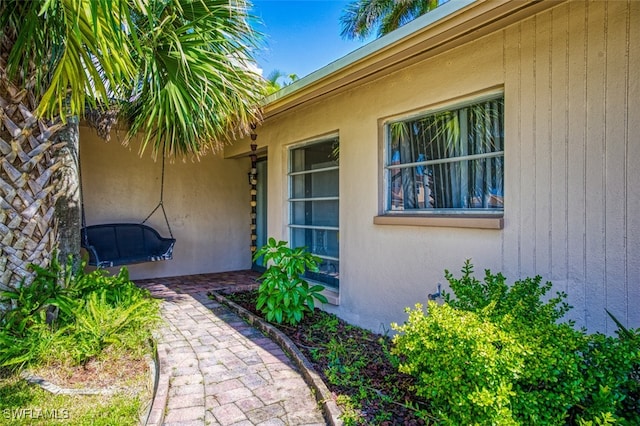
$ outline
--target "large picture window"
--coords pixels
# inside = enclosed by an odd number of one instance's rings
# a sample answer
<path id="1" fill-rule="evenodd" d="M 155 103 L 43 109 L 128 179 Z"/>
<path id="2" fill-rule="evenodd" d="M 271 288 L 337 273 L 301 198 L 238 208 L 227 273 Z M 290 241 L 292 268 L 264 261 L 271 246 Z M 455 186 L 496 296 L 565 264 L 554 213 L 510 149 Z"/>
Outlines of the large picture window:
<path id="1" fill-rule="evenodd" d="M 306 272 L 306 277 L 337 289 L 339 281 L 339 158 L 338 138 L 332 138 L 327 140 L 303 145 L 290 150 L 289 177 L 289 189 L 290 239 L 291 247 L 306 246 L 311 252 L 322 260 L 319 272 Z"/>
<path id="2" fill-rule="evenodd" d="M 501 214 L 504 204 L 504 143 L 503 120 L 504 99 L 501 95 L 480 100 L 453 108 L 434 112 L 413 118 L 391 122 L 386 125 L 387 139 L 385 169 L 387 202 L 386 213 L 475 213 Z"/>

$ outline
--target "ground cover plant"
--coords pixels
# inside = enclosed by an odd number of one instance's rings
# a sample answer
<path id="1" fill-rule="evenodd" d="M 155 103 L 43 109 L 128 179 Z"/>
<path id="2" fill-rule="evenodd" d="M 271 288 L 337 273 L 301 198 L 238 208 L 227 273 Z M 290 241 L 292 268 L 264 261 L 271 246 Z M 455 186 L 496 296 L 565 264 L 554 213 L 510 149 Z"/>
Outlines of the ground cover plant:
<path id="1" fill-rule="evenodd" d="M 0 376 L 0 425 L 39 425 L 46 426 L 54 424 L 66 425 L 89 426 L 138 425 L 140 414 L 147 402 L 148 397 L 142 397 L 141 393 L 134 393 L 121 392 L 111 396 L 93 395 L 72 396 L 68 395 L 56 395 L 29 384 L 18 375 Z M 125 364 L 118 364 L 122 367 L 127 368 Z M 136 382 L 128 381 L 133 384 Z"/>
<path id="2" fill-rule="evenodd" d="M 445 271 L 452 293 L 444 292 L 444 303 L 429 302 L 426 311 L 421 304 L 407 310 L 408 318 L 403 325 L 393 324 L 396 336 L 379 335 L 345 323 L 333 315 L 317 310 L 308 315 L 296 326 L 276 324 L 302 351 L 322 377 L 345 412 L 344 423 L 367 425 L 443 424 L 452 425 L 470 424 L 523 425 L 527 424 L 570 425 L 640 425 L 640 332 L 621 327 L 616 336 L 589 334 L 563 319 L 569 308 L 561 292 L 550 298 L 551 283 L 542 283 L 541 277 L 527 278 L 508 285 L 504 276 L 486 271 L 483 280 L 475 278 L 471 262 L 465 262 L 460 279 Z M 231 299 L 258 315 L 256 307 L 257 291 L 228 295 Z"/>
<path id="3" fill-rule="evenodd" d="M 84 274 L 82 264 L 79 270 L 72 272 L 71 261 L 64 266 L 55 261 L 47 269 L 34 266 L 35 278 L 30 285 L 21 284 L 17 289 L 0 292 L 0 303 L 9 308 L 0 314 L 0 422 L 38 424 L 63 420 L 65 424 L 137 424 L 139 414 L 151 397 L 149 361 L 152 352 L 151 331 L 159 320 L 159 303 L 129 280 L 127 270 L 123 268 L 117 275 L 110 275 L 102 269 Z M 27 384 L 22 378 L 26 371 L 64 388 L 115 388 L 114 395 L 78 396 L 53 395 L 35 386 Z"/>

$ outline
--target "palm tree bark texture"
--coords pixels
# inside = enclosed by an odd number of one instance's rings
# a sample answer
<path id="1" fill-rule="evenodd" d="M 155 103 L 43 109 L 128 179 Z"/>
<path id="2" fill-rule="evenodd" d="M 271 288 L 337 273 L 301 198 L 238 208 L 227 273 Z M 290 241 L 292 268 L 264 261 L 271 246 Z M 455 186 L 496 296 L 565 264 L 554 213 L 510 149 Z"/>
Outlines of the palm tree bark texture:
<path id="1" fill-rule="evenodd" d="M 64 126 L 59 122 L 49 122 L 37 118 L 33 113 L 36 107 L 28 91 L 19 89 L 6 78 L 4 57 L 0 57 L 0 154 L 0 261 L 0 289 L 17 286 L 23 277 L 29 277 L 28 265 L 32 263 L 46 268 L 57 239 L 57 231 L 54 225 L 54 207 L 57 196 L 58 176 L 57 171 L 64 165 L 57 160 L 57 153 L 64 144 L 52 142 L 52 137 Z"/>

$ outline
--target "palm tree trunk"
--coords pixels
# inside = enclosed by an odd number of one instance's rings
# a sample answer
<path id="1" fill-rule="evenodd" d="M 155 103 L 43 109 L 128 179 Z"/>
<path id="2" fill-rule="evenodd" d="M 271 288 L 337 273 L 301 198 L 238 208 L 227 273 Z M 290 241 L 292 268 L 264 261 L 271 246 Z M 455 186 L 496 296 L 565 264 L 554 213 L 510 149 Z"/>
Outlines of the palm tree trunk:
<path id="1" fill-rule="evenodd" d="M 81 202 L 79 166 L 79 121 L 77 116 L 68 117 L 66 126 L 62 128 L 58 134 L 59 139 L 64 145 L 57 154 L 58 160 L 61 166 L 57 173 L 58 186 L 56 190 L 59 195 L 55 205 L 55 214 L 58 230 L 58 256 L 61 263 L 65 264 L 70 257 L 72 264 L 72 270 L 76 271 L 80 264 Z"/>
<path id="2" fill-rule="evenodd" d="M 36 118 L 32 113 L 35 108 L 27 91 L 20 91 L 6 79 L 6 75 L 0 67 L 0 288 L 15 288 L 24 278 L 26 283 L 30 283 L 32 274 L 28 267 L 32 263 L 44 267 L 48 266 L 57 240 L 57 234 L 54 225 L 54 207 L 56 196 L 56 182 L 54 177 L 61 164 L 56 161 L 56 152 L 61 146 L 52 142 L 52 138 L 62 125 L 58 123 L 50 124 Z"/>

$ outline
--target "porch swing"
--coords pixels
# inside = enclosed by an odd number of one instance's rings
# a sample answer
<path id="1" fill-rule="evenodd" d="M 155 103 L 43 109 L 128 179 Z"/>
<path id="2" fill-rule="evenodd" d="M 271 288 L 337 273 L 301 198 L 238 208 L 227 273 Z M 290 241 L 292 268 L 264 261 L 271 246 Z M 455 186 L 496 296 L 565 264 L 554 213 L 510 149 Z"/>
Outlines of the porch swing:
<path id="1" fill-rule="evenodd" d="M 117 223 L 101 224 L 86 226 L 84 204 L 82 208 L 81 246 L 86 249 L 89 255 L 89 265 L 104 268 L 172 259 L 173 250 L 176 240 L 173 236 L 163 203 L 165 164 L 165 159 L 163 154 L 162 164 L 160 201 L 147 217 L 140 223 Z M 159 208 L 161 209 L 171 238 L 163 237 L 154 229 L 145 223 Z"/>

